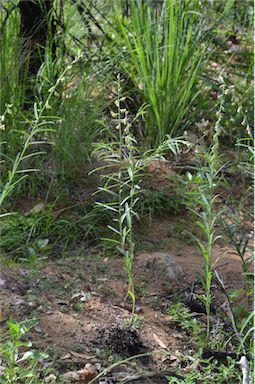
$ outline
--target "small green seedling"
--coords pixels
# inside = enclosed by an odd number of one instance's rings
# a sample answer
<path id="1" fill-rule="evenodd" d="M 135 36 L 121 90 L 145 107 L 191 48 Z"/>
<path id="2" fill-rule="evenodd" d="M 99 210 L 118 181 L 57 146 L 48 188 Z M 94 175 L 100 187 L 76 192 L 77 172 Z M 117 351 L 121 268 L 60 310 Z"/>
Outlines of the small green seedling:
<path id="1" fill-rule="evenodd" d="M 6 334 L 2 335 L 0 343 L 0 355 L 2 359 L 2 366 L 3 370 L 0 376 L 0 384 L 41 384 L 44 382 L 41 378 L 42 368 L 39 367 L 39 362 L 49 356 L 45 353 L 38 352 L 32 349 L 32 343 L 29 341 L 24 341 L 23 336 L 30 331 L 30 329 L 36 325 L 37 321 L 35 320 L 27 320 L 21 323 L 17 323 L 11 319 L 8 323 L 8 329 Z"/>

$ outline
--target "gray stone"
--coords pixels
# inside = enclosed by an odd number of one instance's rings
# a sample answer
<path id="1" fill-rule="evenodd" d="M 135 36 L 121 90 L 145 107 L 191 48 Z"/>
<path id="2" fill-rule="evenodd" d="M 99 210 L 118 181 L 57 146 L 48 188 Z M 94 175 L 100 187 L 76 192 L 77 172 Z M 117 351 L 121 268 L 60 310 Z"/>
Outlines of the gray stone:
<path id="1" fill-rule="evenodd" d="M 183 273 L 181 268 L 170 254 L 166 252 L 155 252 L 153 253 L 143 253 L 137 256 L 136 260 L 138 265 L 145 268 L 150 269 L 153 273 L 154 277 L 158 278 L 158 279 L 162 280 L 162 283 L 168 283 L 168 282 L 181 280 L 183 276 Z"/>
<path id="2" fill-rule="evenodd" d="M 0 273 L 0 288 L 4 288 L 6 285 L 6 281 L 2 275 Z"/>
<path id="3" fill-rule="evenodd" d="M 69 371 L 60 376 L 63 378 L 69 383 L 78 382 L 79 380 L 79 373 L 75 371 Z"/>

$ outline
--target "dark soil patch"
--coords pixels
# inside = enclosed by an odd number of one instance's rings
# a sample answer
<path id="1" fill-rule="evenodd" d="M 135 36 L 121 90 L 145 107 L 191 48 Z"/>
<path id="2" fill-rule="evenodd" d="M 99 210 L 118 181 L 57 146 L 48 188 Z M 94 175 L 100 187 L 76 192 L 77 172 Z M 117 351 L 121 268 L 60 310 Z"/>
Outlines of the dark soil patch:
<path id="1" fill-rule="evenodd" d="M 128 327 L 112 326 L 112 327 L 99 330 L 98 335 L 98 341 L 96 341 L 97 344 L 103 346 L 103 347 L 112 351 L 118 355 L 125 357 L 129 357 L 147 352 L 148 348 L 144 344 L 137 330 Z"/>

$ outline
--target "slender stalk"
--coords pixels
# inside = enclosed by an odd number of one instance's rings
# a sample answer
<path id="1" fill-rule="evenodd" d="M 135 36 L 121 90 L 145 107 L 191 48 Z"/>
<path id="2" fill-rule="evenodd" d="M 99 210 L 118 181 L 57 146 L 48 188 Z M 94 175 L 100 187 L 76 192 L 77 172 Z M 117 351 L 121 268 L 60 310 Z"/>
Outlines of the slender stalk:
<path id="1" fill-rule="evenodd" d="M 217 113 L 218 118 L 215 124 L 213 139 L 213 144 L 208 153 L 204 154 L 205 165 L 202 165 L 196 176 L 188 174 L 188 178 L 194 188 L 194 182 L 197 186 L 197 190 L 191 189 L 187 194 L 187 203 L 188 207 L 198 218 L 196 223 L 201 229 L 206 240 L 196 238 L 203 258 L 204 266 L 204 276 L 201 277 L 201 281 L 204 291 L 204 295 L 200 296 L 205 306 L 207 318 L 207 325 L 206 329 L 207 337 L 209 340 L 210 332 L 210 320 L 212 299 L 211 292 L 212 274 L 213 272 L 211 267 L 212 253 L 213 246 L 219 236 L 215 236 L 215 226 L 216 220 L 219 214 L 215 212 L 215 197 L 216 199 L 215 189 L 219 181 L 217 177 L 219 166 L 219 136 L 221 131 L 220 124 L 222 117 L 223 105 L 225 90 L 223 79 L 222 92 L 220 96 L 219 109 Z"/>

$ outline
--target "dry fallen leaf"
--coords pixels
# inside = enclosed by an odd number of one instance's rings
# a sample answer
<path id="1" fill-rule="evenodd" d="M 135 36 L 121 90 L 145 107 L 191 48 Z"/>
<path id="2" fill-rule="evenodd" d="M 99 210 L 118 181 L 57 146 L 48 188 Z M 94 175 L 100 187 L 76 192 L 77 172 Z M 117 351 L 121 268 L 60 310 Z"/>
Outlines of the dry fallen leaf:
<path id="1" fill-rule="evenodd" d="M 195 359 L 193 363 L 182 370 L 184 370 L 186 372 L 192 372 L 197 370 L 200 364 L 200 359 Z"/>
<path id="2" fill-rule="evenodd" d="M 45 207 L 45 203 L 41 202 L 37 204 L 27 213 L 29 214 L 34 213 L 38 213 L 42 211 Z"/>
<path id="3" fill-rule="evenodd" d="M 159 339 L 159 337 L 154 333 L 153 332 L 153 337 L 154 339 L 162 348 L 167 350 L 168 349 L 167 347 L 161 339 Z"/>
<path id="4" fill-rule="evenodd" d="M 61 357 L 61 360 L 65 360 L 70 358 L 71 356 L 71 354 L 69 353 L 66 354 Z"/>

